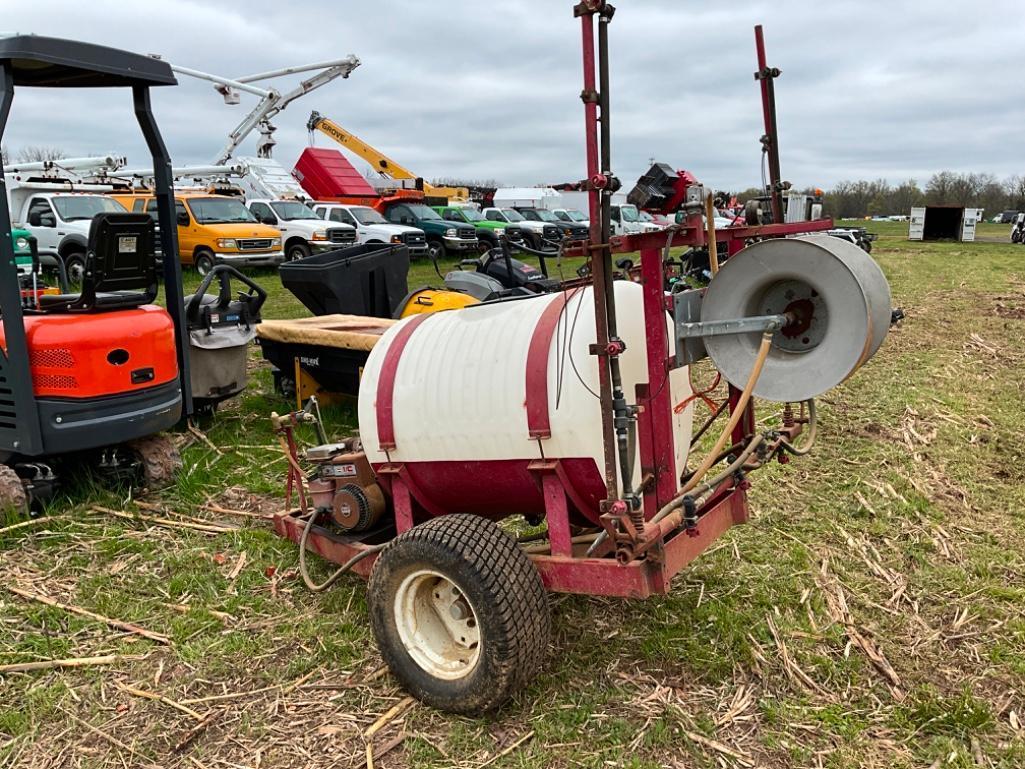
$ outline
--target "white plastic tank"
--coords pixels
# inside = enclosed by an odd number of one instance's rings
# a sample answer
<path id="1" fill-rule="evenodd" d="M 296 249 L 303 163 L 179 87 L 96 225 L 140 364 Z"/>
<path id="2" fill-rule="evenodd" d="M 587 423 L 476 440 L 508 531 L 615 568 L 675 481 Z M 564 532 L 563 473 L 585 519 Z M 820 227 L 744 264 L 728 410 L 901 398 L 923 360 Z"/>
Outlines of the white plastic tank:
<path id="1" fill-rule="evenodd" d="M 359 431 L 369 460 L 376 467 L 387 461 L 403 463 L 415 486 L 414 497 L 443 512 L 467 512 L 498 518 L 516 513 L 539 515 L 545 510 L 536 477 L 526 468 L 531 459 L 560 459 L 577 496 L 576 512 L 594 521 L 604 489 L 597 358 L 588 352 L 596 337 L 591 287 L 582 290 L 481 305 L 426 316 L 408 339 L 395 368 L 392 409 L 395 447 L 384 452 L 379 435 L 377 400 L 382 367 L 389 350 L 411 318 L 392 326 L 373 348 L 362 374 L 358 406 Z M 526 372 L 530 342 L 543 312 L 555 302 L 562 306 L 547 354 L 547 388 L 551 438 L 531 439 L 528 429 Z M 618 331 L 628 348 L 620 359 L 627 402 L 636 403 L 635 385 L 647 381 L 642 288 L 633 282 L 615 282 Z M 692 414 L 690 407 L 674 415 L 676 476 L 684 469 L 690 439 Z M 686 368 L 673 369 L 666 382 L 652 382 L 652 389 L 668 385 L 674 405 L 691 393 Z M 667 313 L 668 357 L 676 353 L 671 319 Z M 634 489 L 640 483 L 641 471 L 639 455 L 634 461 Z"/>

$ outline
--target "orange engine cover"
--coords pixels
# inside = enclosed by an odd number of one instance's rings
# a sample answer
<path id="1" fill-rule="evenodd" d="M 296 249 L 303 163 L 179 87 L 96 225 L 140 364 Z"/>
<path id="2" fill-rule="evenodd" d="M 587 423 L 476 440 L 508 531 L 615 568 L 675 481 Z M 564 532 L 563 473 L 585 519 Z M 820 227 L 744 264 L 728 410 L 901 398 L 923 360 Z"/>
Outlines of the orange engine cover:
<path id="1" fill-rule="evenodd" d="M 26 315 L 24 319 L 34 392 L 37 397 L 90 398 L 120 394 L 163 384 L 176 378 L 178 374 L 173 322 L 164 309 L 154 305 L 145 305 L 133 309 L 91 314 Z M 0 323 L 0 345 L 6 354 L 6 340 Z"/>

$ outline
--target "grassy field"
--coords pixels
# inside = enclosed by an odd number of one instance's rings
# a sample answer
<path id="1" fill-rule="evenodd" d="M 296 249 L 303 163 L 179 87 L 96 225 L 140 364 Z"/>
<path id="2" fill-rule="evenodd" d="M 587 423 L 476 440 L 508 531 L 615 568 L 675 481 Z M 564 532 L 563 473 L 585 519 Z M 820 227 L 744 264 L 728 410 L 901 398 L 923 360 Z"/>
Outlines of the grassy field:
<path id="1" fill-rule="evenodd" d="M 493 718 L 450 718 L 413 703 L 373 736 L 377 767 L 1025 767 L 1025 408 L 1025 248 L 997 243 L 907 243 L 905 223 L 869 223 L 881 236 L 874 251 L 907 318 L 866 368 L 821 401 L 821 443 L 811 456 L 755 475 L 751 524 L 735 528 L 676 579 L 671 596 L 639 602 L 553 596 L 555 634 L 547 670 L 526 692 Z M 289 406 L 271 391 L 270 371 L 254 357 L 254 385 L 197 434 L 180 434 L 186 468 L 175 488 L 136 501 L 82 483 L 35 524 L 0 534 L 0 665 L 78 657 L 107 658 L 88 667 L 0 674 L 0 767 L 356 767 L 365 762 L 365 730 L 405 698 L 377 656 L 368 626 L 364 584 L 347 578 L 325 594 L 311 595 L 297 578 L 295 546 L 274 536 L 264 516 L 281 508 L 282 462 L 266 417 Z M 11 591 L 45 596 L 147 629 L 152 639 Z M 294 317 L 301 310 L 268 273 L 258 276 L 273 292 L 266 317 Z M 340 436 L 353 427 L 353 413 L 337 408 L 326 414 L 330 432 Z M 433 270 L 417 265 L 409 284 L 429 283 Z M 1005 238 L 1008 228 L 986 225 L 979 234 Z"/>

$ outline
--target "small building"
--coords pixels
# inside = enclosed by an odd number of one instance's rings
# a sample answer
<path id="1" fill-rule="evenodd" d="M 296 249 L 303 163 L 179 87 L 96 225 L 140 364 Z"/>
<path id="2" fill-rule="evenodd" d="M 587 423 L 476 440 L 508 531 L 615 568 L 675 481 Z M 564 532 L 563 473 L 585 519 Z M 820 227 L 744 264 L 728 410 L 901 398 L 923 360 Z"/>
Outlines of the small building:
<path id="1" fill-rule="evenodd" d="M 983 209 L 958 206 L 937 205 L 911 208 L 908 240 L 954 240 L 968 242 L 975 240 L 976 223 L 982 219 Z"/>

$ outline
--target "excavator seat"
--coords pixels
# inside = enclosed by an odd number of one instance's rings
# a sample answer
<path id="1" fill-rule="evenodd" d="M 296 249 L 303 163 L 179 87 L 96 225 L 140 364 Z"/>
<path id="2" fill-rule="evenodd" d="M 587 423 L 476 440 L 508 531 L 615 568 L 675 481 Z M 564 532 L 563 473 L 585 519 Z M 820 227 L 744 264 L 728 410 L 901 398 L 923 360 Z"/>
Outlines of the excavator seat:
<path id="1" fill-rule="evenodd" d="M 158 292 L 154 249 L 155 227 L 153 219 L 146 213 L 115 213 L 107 212 L 96 215 L 91 222 L 81 293 L 45 295 L 39 297 L 39 309 L 45 313 L 89 313 L 139 307 L 154 302 Z"/>

